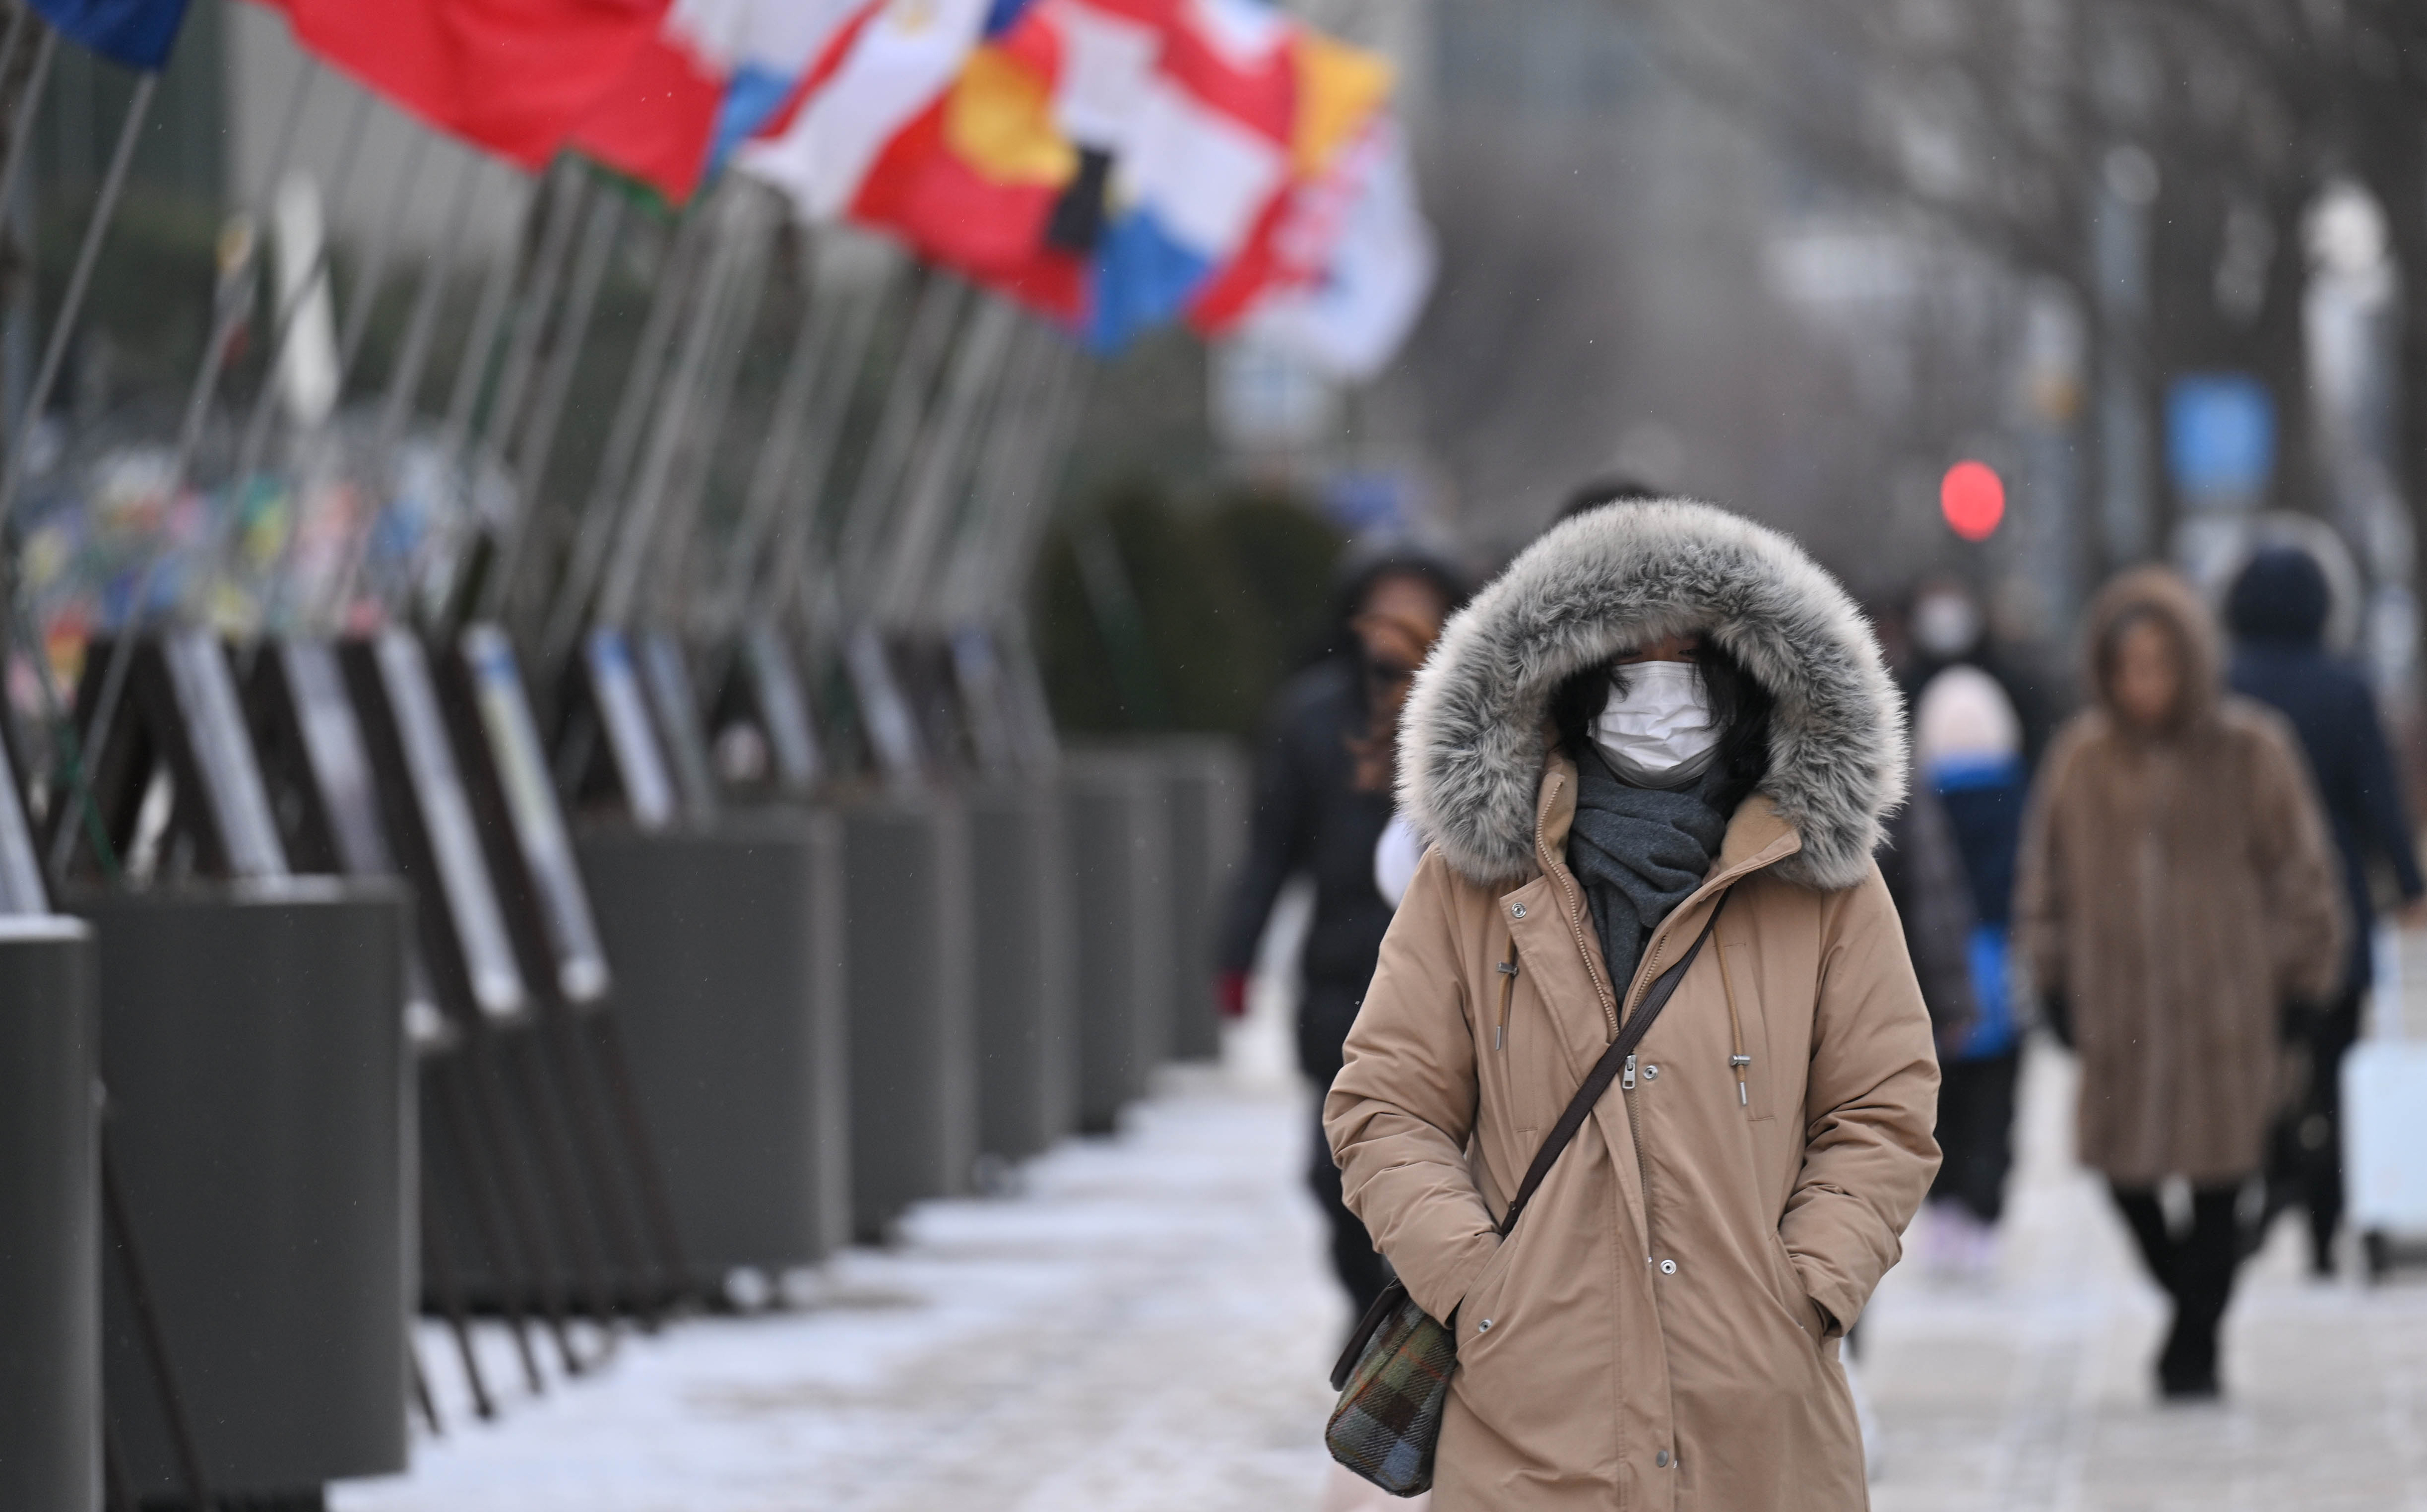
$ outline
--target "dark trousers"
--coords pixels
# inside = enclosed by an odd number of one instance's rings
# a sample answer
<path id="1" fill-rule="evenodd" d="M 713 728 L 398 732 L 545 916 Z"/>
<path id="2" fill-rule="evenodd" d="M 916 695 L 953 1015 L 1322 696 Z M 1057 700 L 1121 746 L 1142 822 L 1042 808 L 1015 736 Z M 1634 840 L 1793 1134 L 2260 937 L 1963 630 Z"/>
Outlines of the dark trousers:
<path id="1" fill-rule="evenodd" d="M 2019 1049 L 2002 1054 L 1943 1063 L 1936 1133 L 1944 1161 L 1930 1191 L 1932 1201 L 1959 1201 L 1984 1224 L 1995 1224 L 2001 1216 L 2005 1187 L 2011 1168 L 2015 1092 L 2021 1059 Z"/>
<path id="2" fill-rule="evenodd" d="M 2194 1188 L 2189 1229 L 2173 1232 L 2155 1190 L 2116 1186 L 2110 1190 L 2152 1276 L 2172 1297 L 2175 1315 L 2158 1365 L 2161 1387 L 2170 1393 L 2213 1390 L 2217 1371 L 2219 1328 L 2229 1299 L 2240 1253 L 2238 1213 L 2239 1186 Z"/>
<path id="3" fill-rule="evenodd" d="M 1321 1099 L 1317 1102 L 1308 1172 L 1309 1184 L 1329 1227 L 1329 1246 L 1333 1266 L 1350 1300 L 1353 1317 L 1361 1318 L 1393 1276 L 1388 1262 L 1379 1255 L 1360 1220 L 1344 1205 L 1343 1181 L 1321 1124 Z M 1342 1065 L 1344 1042 L 1360 1003 L 1362 985 L 1309 982 L 1300 1004 L 1297 1030 L 1300 1067 L 1320 1092 L 1326 1092 Z"/>
<path id="4" fill-rule="evenodd" d="M 2289 1033 L 2305 1051 L 2308 1077 L 2297 1101 L 2279 1120 L 2271 1142 L 2265 1210 L 2270 1220 L 2287 1208 L 2305 1207 L 2310 1232 L 2312 1269 L 2322 1275 L 2333 1269 L 2333 1240 L 2342 1219 L 2344 1192 L 2340 1097 L 2340 1064 L 2357 1039 L 2364 993 L 2354 990 L 2321 1012 L 2295 1016 Z"/>

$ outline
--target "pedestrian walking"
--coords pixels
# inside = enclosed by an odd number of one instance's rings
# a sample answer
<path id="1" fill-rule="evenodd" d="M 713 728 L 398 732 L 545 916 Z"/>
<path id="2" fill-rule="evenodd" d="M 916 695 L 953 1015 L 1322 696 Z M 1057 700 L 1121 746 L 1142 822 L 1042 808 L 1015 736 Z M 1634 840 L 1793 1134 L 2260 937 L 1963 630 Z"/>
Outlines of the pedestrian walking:
<path id="1" fill-rule="evenodd" d="M 1592 1508 L 1680 1504 L 1750 1511 L 1864 1506 L 1862 1444 L 1838 1346 L 1888 1266 L 1936 1166 L 1930 1026 L 1873 852 L 1906 770 L 1900 703 L 1867 626 L 1839 586 L 1784 537 L 1710 506 L 1673 500 L 1598 508 L 1550 529 L 1450 624 L 1419 678 L 1403 723 L 1402 800 L 1432 842 L 1400 907 L 1326 1109 L 1347 1195 L 1421 1309 L 1450 1329 L 1457 1350 L 1432 1473 L 1438 1508 Z M 1590 1104 L 1512 1227 L 1499 1227 L 1536 1157 L 1596 1063 L 1639 1034 L 1610 1092 Z"/>
<path id="2" fill-rule="evenodd" d="M 2103 1175 L 2153 1276 L 2174 1300 L 2173 1323 L 2156 1370 L 2167 1399 L 2209 1399 L 2219 1393 L 2218 1333 L 2240 1257 L 2237 1207 L 2242 1184 L 2259 1173 L 2283 1080 L 2277 1035 L 2284 1004 L 2328 1000 L 2345 975 L 2343 905 L 2322 817 L 2290 728 L 2274 711 L 2223 691 L 2216 634 L 2207 610 L 2176 576 L 2148 567 L 2112 580 L 2092 605 L 2087 626 L 2092 706 L 2067 722 L 2052 743 L 2028 807 L 2015 904 L 2016 934 L 2052 1022 L 2079 1050 L 2078 1157 Z M 2178 1178 L 2191 1192 L 2188 1226 L 2171 1227 L 2158 1188 Z"/>
<path id="3" fill-rule="evenodd" d="M 2256 553 L 2229 589 L 2225 617 L 2236 642 L 2228 678 L 2233 691 L 2273 707 L 2291 723 L 2316 784 L 2340 864 L 2343 895 L 2352 927 L 2341 983 L 2330 999 L 2316 1005 L 2295 1004 L 2287 1025 L 2299 1061 L 2295 1098 L 2277 1126 L 2269 1163 L 2267 1219 L 2294 1205 L 2306 1209 L 2313 1275 L 2331 1276 L 2343 1195 L 2339 1082 L 2340 1063 L 2358 1036 L 2362 1007 L 2373 979 L 2370 863 L 2386 867 L 2414 922 L 2427 893 L 2404 805 L 2371 691 L 2362 673 L 2328 652 L 2323 640 L 2332 600 L 2326 574 L 2309 551 L 2279 545 Z"/>
<path id="4" fill-rule="evenodd" d="M 2012 1159 L 2012 1136 L 2022 1045 L 2010 957 L 2012 900 L 2026 790 L 2022 723 L 2003 686 L 1985 670 L 1959 661 L 1941 668 L 1920 690 L 1914 711 L 1916 766 L 1921 787 L 1945 815 L 1960 861 L 1973 916 L 1967 947 L 1974 1015 L 1962 1034 L 1941 1043 L 1942 1080 L 1936 1136 L 1945 1159 L 1931 1192 L 1930 1228 L 1924 1244 L 1941 1268 L 1958 1276 L 1979 1276 L 1992 1268 Z"/>
<path id="5" fill-rule="evenodd" d="M 1244 1013 L 1247 976 L 1265 925 L 1284 886 L 1295 876 L 1312 880 L 1313 914 L 1299 963 L 1302 987 L 1295 1030 L 1298 1065 L 1319 1093 L 1329 1087 L 1392 916 L 1392 905 L 1376 892 L 1374 867 L 1376 843 L 1392 816 L 1398 714 L 1414 672 L 1463 593 L 1454 570 L 1431 558 L 1399 553 L 1368 560 L 1353 568 L 1342 585 L 1332 652 L 1284 684 L 1275 699 L 1253 779 L 1250 844 L 1224 923 L 1217 964 L 1222 1009 L 1232 1017 Z M 1342 1201 L 1340 1177 L 1320 1128 L 1318 1108 L 1307 1177 L 1328 1223 L 1332 1262 L 1356 1313 L 1363 1312 L 1391 1276 L 1363 1227 Z"/>

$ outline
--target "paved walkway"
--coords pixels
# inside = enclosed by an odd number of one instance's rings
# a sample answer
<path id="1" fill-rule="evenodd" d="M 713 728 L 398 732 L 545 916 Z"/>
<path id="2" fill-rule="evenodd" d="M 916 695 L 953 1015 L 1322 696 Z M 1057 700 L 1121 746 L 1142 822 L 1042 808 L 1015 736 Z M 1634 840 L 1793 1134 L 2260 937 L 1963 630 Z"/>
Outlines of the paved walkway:
<path id="1" fill-rule="evenodd" d="M 420 1442 L 411 1476 L 340 1488 L 339 1512 L 1315 1512 L 1325 1495 L 1323 1370 L 1343 1318 L 1321 1265 L 1318 1228 L 1300 1185 L 1304 1104 L 1266 1075 L 1180 1077 L 1115 1140 L 1070 1145 L 1031 1166 L 1024 1196 L 936 1205 L 914 1215 L 899 1249 L 851 1253 L 819 1279 L 810 1304 L 788 1314 L 688 1323 L 655 1340 L 634 1340 L 601 1375 L 509 1402 L 504 1421 Z M 2230 1323 L 2225 1406 L 2163 1409 L 2151 1402 L 2146 1367 L 2162 1317 L 2095 1185 L 2068 1161 L 2070 1066 L 2054 1052 L 2035 1056 L 2026 1080 L 2025 1154 L 2004 1251 L 1991 1278 L 1956 1283 L 1910 1261 L 1890 1278 L 1866 1319 L 1861 1372 L 1880 1430 L 1875 1504 L 1884 1512 L 2427 1508 L 2427 1283 L 2314 1285 L 2300 1276 L 2290 1226 L 2250 1272 Z M 434 1335 L 424 1350 L 443 1386 L 451 1373 Z"/>

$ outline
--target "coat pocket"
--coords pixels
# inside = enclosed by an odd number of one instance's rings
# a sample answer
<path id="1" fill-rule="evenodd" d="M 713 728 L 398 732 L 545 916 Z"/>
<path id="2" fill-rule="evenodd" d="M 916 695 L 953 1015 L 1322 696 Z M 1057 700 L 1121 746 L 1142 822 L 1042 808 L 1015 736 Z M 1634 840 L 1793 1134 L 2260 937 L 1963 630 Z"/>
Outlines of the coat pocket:
<path id="1" fill-rule="evenodd" d="M 1751 946 L 1745 942 L 1722 944 L 1723 981 L 1735 1019 L 1733 1027 L 1742 1043 L 1735 1052 L 1751 1058 L 1743 1068 L 1747 1115 L 1750 1121 L 1760 1122 L 1773 1118 L 1776 1077 L 1773 1048 Z"/>

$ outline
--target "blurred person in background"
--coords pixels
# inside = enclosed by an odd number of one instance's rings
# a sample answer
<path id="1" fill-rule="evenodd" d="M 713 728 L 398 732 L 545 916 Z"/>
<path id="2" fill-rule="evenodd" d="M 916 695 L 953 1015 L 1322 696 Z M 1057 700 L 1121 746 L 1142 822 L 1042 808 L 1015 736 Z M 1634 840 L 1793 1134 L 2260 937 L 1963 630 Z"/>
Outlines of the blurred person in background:
<path id="1" fill-rule="evenodd" d="M 1320 1092 L 1328 1088 L 1341 1062 L 1342 1045 L 1367 986 L 1393 909 L 1375 890 L 1375 848 L 1392 814 L 1398 715 L 1413 675 L 1463 592 L 1454 569 L 1431 558 L 1405 553 L 1368 558 L 1352 565 L 1338 593 L 1337 629 L 1330 653 L 1283 685 L 1274 699 L 1254 776 L 1249 848 L 1223 925 L 1217 960 L 1219 999 L 1225 1015 L 1241 1016 L 1259 941 L 1283 887 L 1295 877 L 1309 877 L 1314 887 L 1313 916 L 1302 951 L 1295 1039 L 1299 1067 Z M 1333 1265 L 1359 1316 L 1388 1283 L 1390 1274 L 1360 1221 L 1342 1203 L 1340 1178 L 1317 1124 L 1308 1177 L 1329 1225 Z"/>
<path id="2" fill-rule="evenodd" d="M 2386 865 L 2403 902 L 2405 922 L 2421 923 L 2427 893 L 2397 777 L 2370 690 L 2362 673 L 2328 652 L 2323 642 L 2332 601 L 2327 576 L 2314 557 L 2297 546 L 2274 546 L 2258 551 L 2232 582 L 2225 615 L 2236 643 L 2228 679 L 2235 691 L 2275 707 L 2289 720 L 2307 759 L 2340 860 L 2343 893 L 2352 928 L 2338 991 L 2319 1004 L 2293 1004 L 2286 1027 L 2304 1061 L 2300 1094 L 2278 1127 L 2270 1166 L 2267 1219 L 2296 1204 L 2307 1209 L 2312 1273 L 2324 1277 L 2334 1272 L 2334 1240 L 2342 1213 L 2339 1066 L 2358 1034 L 2362 1006 L 2372 981 L 2370 861 Z M 2264 1233 L 2264 1223 L 2250 1236 L 2253 1248 Z"/>
<path id="3" fill-rule="evenodd" d="M 2022 1048 L 2009 955 L 2012 891 L 2026 788 L 2021 723 L 2002 686 L 1982 670 L 1960 661 L 1942 668 L 1920 688 L 1914 715 L 1918 789 L 1945 815 L 1973 916 L 1965 947 L 1974 1015 L 1963 1032 L 1940 1043 L 1942 1074 L 1937 1137 L 1945 1159 L 1931 1194 L 1931 1226 L 1924 1240 L 1937 1267 L 1958 1275 L 1983 1275 L 1994 1266 L 1995 1234 L 2012 1163 L 2012 1134 Z"/>
<path id="4" fill-rule="evenodd" d="M 1547 531 L 1452 622 L 1418 680 L 1403 726 L 1402 801 L 1432 840 L 1393 923 L 1326 1113 L 1349 1197 L 1422 1309 L 1453 1331 L 1458 1354 L 1434 1465 L 1438 1509 L 1692 1504 L 1737 1511 L 1865 1504 L 1863 1447 L 1839 1353 L 1930 1183 L 1935 1073 L 1929 1017 L 1872 853 L 1905 776 L 1901 705 L 1866 626 L 1840 587 L 1785 538 L 1712 507 L 1679 501 L 1595 508 Z M 1625 1074 L 1591 1112 L 1504 1241 L 1497 1227 L 1546 1134 L 1658 976 L 1693 956 Z"/>
<path id="5" fill-rule="evenodd" d="M 2241 1186 L 2260 1172 L 2283 1079 L 2277 1034 L 2284 1003 L 2328 1001 L 2345 977 L 2343 902 L 2326 826 L 2292 731 L 2277 713 L 2223 691 L 2215 630 L 2206 609 L 2176 575 L 2144 567 L 2108 583 L 2088 611 L 2089 680 L 2095 703 L 2067 722 L 2051 745 L 2028 806 L 2014 907 L 2015 932 L 2053 1026 L 2080 1054 L 2077 1155 L 2103 1175 L 2153 1276 L 2174 1300 L 2174 1322 L 2157 1364 L 2158 1390 L 2170 1401 L 2219 1395 L 2218 1333 L 2241 1252 L 2237 1211 Z M 2191 1190 L 2188 1225 L 2172 1227 L 2158 1189 L 2176 1179 Z"/>
<path id="6" fill-rule="evenodd" d="M 1941 577 L 1925 579 L 1914 591 L 1904 621 L 1906 654 L 1898 672 L 1911 705 L 1941 672 L 1954 666 L 1971 666 L 1994 679 L 2016 716 L 2021 729 L 2026 771 L 2036 763 L 2055 726 L 2055 707 L 2039 678 L 2011 645 L 2000 645 L 1977 593 L 1959 578 Z"/>

